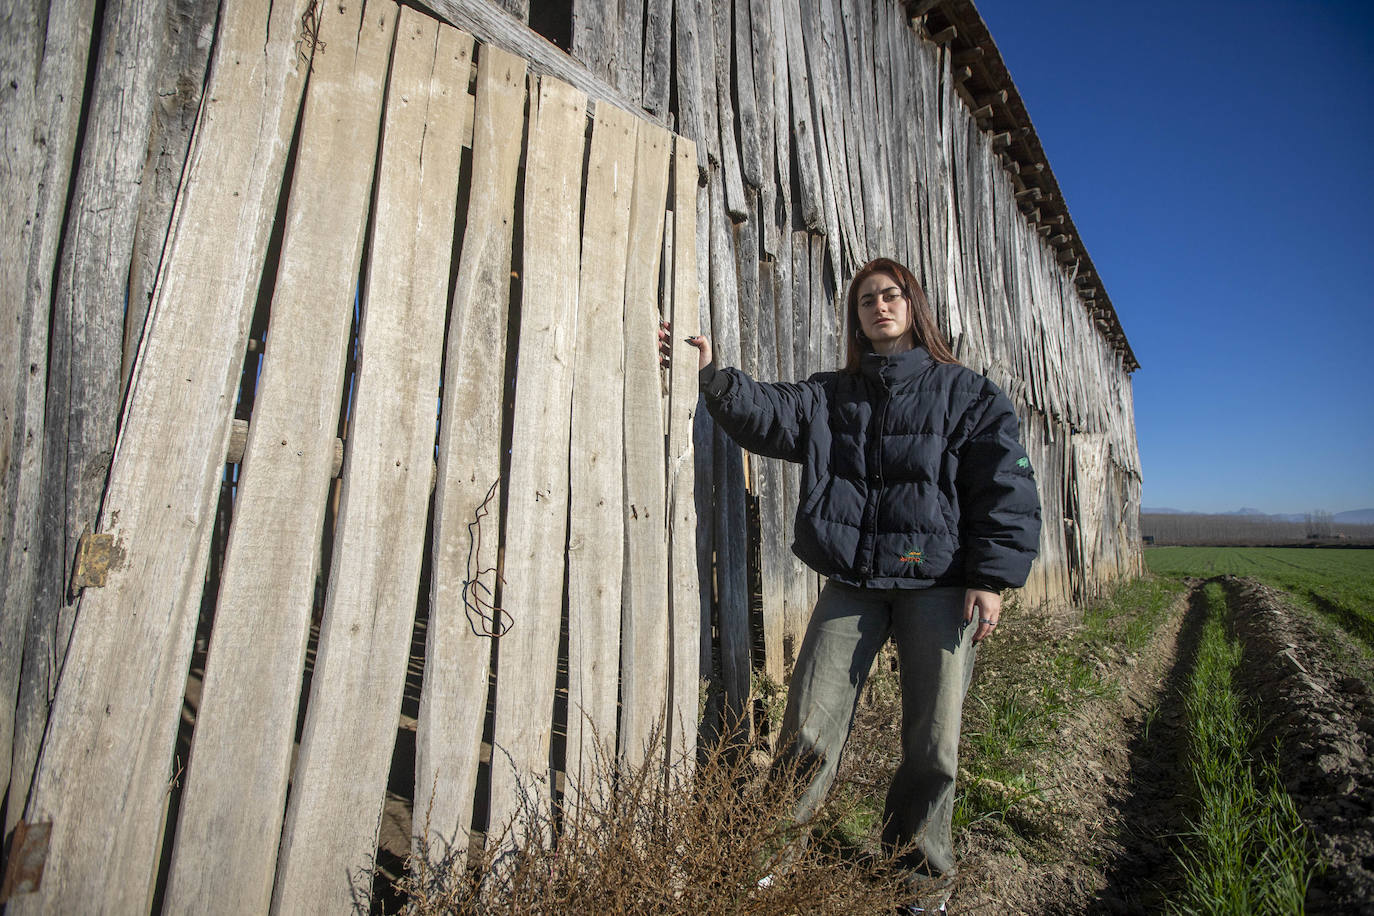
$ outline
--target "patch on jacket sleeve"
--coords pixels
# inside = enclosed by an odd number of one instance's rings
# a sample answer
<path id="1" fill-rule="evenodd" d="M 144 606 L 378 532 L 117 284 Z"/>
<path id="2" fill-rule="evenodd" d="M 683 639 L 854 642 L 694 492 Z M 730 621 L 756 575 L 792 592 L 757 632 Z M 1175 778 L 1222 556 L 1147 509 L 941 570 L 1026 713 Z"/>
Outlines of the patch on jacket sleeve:
<path id="1" fill-rule="evenodd" d="M 1024 457 L 1019 458 L 1015 463 L 1018 468 L 1024 469 L 1028 468 L 1030 463 L 1028 457 L 1022 456 Z"/>
<path id="2" fill-rule="evenodd" d="M 923 553 L 919 550 L 912 549 L 905 552 L 900 558 L 901 563 L 910 563 L 919 564 L 923 562 Z"/>

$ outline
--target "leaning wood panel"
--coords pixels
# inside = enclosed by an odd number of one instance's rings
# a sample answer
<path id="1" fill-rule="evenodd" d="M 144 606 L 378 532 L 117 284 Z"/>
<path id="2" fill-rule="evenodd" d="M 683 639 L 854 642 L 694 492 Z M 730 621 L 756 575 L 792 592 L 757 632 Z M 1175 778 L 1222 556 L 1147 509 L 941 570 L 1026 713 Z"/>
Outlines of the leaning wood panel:
<path id="1" fill-rule="evenodd" d="M 463 127 L 471 115 L 472 98 L 465 92 L 472 53 L 472 38 L 408 8 L 401 13 L 389 86 L 366 286 L 363 293 L 358 366 L 331 576 L 280 854 L 273 906 L 274 912 L 347 911 L 355 901 L 355 875 L 372 863 L 408 663 L 429 504 L 443 335 Z"/>
<path id="2" fill-rule="evenodd" d="M 448 325 L 434 513 L 432 594 L 427 632 L 425 671 L 417 727 L 415 811 L 423 811 L 429 854 L 439 860 L 454 852 L 460 860 L 467 848 L 486 700 L 491 638 L 503 628 L 496 571 L 500 521 L 501 425 L 516 179 L 522 145 L 522 132 L 511 127 L 523 123 L 526 63 L 510 54 L 486 44 L 479 50 L 473 136 L 471 192 Z"/>
<path id="3" fill-rule="evenodd" d="M 503 607 L 512 624 L 500 639 L 492 758 L 490 823 L 498 830 L 519 812 L 523 802 L 545 811 L 553 794 L 550 748 L 562 598 L 566 527 L 572 372 L 577 311 L 577 285 L 568 281 L 578 273 L 581 188 L 587 96 L 569 85 L 545 76 L 531 92 L 525 178 L 522 296 L 518 364 L 524 369 L 516 383 L 506 516 Z"/>
<path id="4" fill-rule="evenodd" d="M 630 229 L 624 317 L 625 347 L 624 447 L 625 457 L 623 532 L 626 546 L 622 622 L 621 707 L 620 756 L 632 767 L 650 756 L 649 740 L 656 737 L 661 749 L 669 686 L 668 567 L 663 450 L 663 408 L 655 342 L 659 319 L 658 296 L 671 137 L 665 130 L 645 124 L 639 130 Z"/>
<path id="5" fill-rule="evenodd" d="M 674 346 L 670 375 L 666 473 L 669 555 L 669 610 L 671 649 L 671 688 L 667 737 L 671 761 L 690 762 L 696 748 L 699 708 L 701 615 L 697 560 L 693 428 L 698 402 L 696 351 L 683 340 L 699 333 L 699 287 L 696 260 L 696 226 L 697 168 L 695 147 L 691 142 L 679 137 L 675 141 L 672 190 L 673 208 L 672 314 L 669 319 Z"/>
<path id="6" fill-rule="evenodd" d="M 603 102 L 597 107 L 588 162 L 571 420 L 568 567 L 568 706 L 566 772 L 570 796 L 590 787 L 599 764 L 608 764 L 615 758 L 624 536 L 623 413 L 610 408 L 624 401 L 624 321 L 630 212 L 638 120 L 630 114 Z"/>
<path id="7" fill-rule="evenodd" d="M 303 74 L 296 44 L 305 3 L 245 3 L 226 6 L 218 38 L 220 44 L 188 167 L 189 173 L 119 441 L 100 523 L 123 546 L 124 563 L 110 572 L 105 588 L 85 591 L 25 818 L 54 822 L 43 882 L 39 892 L 10 901 L 10 912 L 81 911 L 98 899 L 109 912 L 145 910 L 154 876 L 166 788 L 203 581 L 212 517 L 246 333 Z"/>
<path id="8" fill-rule="evenodd" d="M 377 132 L 397 7 L 381 0 L 360 17 L 361 6 L 325 8 L 319 34 L 329 51 L 314 62 L 305 106 L 268 331 L 271 344 L 258 383 L 207 662 L 190 763 L 172 857 L 166 902 L 172 912 L 260 912 L 269 906 L 297 716 L 296 711 L 319 562 L 318 541 L 331 482 L 335 432 L 377 145 Z"/>

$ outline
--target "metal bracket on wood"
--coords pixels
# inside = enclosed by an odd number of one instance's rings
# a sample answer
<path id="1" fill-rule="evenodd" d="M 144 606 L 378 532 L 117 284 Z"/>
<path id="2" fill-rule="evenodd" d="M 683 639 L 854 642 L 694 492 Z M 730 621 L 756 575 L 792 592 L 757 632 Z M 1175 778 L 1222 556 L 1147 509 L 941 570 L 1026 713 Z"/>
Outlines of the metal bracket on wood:
<path id="1" fill-rule="evenodd" d="M 11 838 L 8 860 L 0 893 L 0 904 L 7 902 L 13 895 L 33 892 L 40 886 L 53 825 L 50 821 L 31 824 L 21 821 L 16 826 Z"/>
<path id="2" fill-rule="evenodd" d="M 73 593 L 83 588 L 105 586 L 108 573 L 112 568 L 117 568 L 124 558 L 124 550 L 116 541 L 114 533 L 92 533 L 88 530 L 79 538 L 72 575 L 71 588 Z"/>

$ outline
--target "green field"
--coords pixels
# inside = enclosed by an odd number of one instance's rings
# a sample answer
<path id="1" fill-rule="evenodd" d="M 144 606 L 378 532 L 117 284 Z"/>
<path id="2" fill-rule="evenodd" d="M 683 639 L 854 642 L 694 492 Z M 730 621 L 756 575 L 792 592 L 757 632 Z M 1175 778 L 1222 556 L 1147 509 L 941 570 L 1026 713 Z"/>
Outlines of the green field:
<path id="1" fill-rule="evenodd" d="M 1374 550 L 1329 548 L 1159 547 L 1145 550 L 1146 563 L 1150 570 L 1159 575 L 1208 577 L 1230 574 L 1253 579 L 1288 592 L 1297 603 L 1319 612 L 1370 649 L 1374 651 Z"/>

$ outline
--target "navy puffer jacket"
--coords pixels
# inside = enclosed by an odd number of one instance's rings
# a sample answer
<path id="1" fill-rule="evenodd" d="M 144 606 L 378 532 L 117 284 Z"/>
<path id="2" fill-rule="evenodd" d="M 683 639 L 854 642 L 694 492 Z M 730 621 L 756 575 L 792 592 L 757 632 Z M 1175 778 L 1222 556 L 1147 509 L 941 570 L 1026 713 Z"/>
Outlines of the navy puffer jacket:
<path id="1" fill-rule="evenodd" d="M 1039 545 L 1040 505 L 1031 464 L 1018 440 L 1018 421 L 1010 400 L 987 378 L 965 367 L 936 362 L 923 346 L 890 358 L 867 353 L 860 373 L 826 372 L 796 384 L 760 384 L 739 370 L 706 366 L 700 380 L 710 414 L 739 445 L 758 454 L 802 463 L 801 503 L 796 514 L 793 551 L 815 571 L 851 585 L 908 588 L 953 585 L 994 589 L 1023 586 Z"/>

